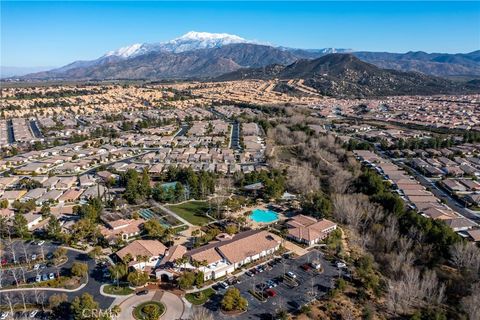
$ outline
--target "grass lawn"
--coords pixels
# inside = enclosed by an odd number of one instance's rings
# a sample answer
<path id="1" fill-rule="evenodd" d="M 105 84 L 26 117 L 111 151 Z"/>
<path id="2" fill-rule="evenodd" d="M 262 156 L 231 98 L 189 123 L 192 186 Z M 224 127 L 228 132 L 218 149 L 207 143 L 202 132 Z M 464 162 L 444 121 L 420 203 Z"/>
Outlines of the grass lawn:
<path id="1" fill-rule="evenodd" d="M 192 201 L 177 205 L 170 205 L 167 207 L 178 215 L 192 224 L 201 226 L 213 220 L 204 215 L 209 211 L 209 205 L 207 202 L 199 201 Z"/>
<path id="2" fill-rule="evenodd" d="M 130 288 L 125 286 L 123 286 L 121 285 L 117 287 L 116 285 L 107 285 L 103 287 L 103 289 L 104 293 L 108 294 L 117 295 L 128 295 L 133 293 L 135 291 Z"/>
<path id="3" fill-rule="evenodd" d="M 202 305 L 207 301 L 215 294 L 215 292 L 212 288 L 208 288 L 206 289 L 198 292 L 185 294 L 185 297 L 189 302 L 195 305 Z"/>

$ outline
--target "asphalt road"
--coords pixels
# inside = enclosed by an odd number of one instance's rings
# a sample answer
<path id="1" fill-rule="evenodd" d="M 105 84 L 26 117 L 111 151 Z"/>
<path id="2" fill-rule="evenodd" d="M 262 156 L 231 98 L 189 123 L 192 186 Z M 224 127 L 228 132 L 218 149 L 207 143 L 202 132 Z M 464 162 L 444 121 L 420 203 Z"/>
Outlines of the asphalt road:
<path id="1" fill-rule="evenodd" d="M 271 270 L 258 273 L 252 277 L 245 275 L 240 276 L 241 283 L 233 286 L 240 290 L 243 297 L 247 299 L 249 306 L 247 312 L 235 317 L 235 319 L 273 319 L 273 317 L 280 309 L 286 309 L 291 312 L 296 310 L 313 299 L 322 297 L 329 291 L 333 284 L 332 280 L 339 275 L 338 269 L 323 258 L 320 252 L 316 250 L 315 249 L 303 256 L 296 259 L 282 259 L 282 262 L 275 265 Z M 299 285 L 293 288 L 284 281 L 274 288 L 277 294 L 275 297 L 269 297 L 266 302 L 262 302 L 251 295 L 248 291 L 270 279 L 281 278 L 284 272 L 292 271 L 296 274 Z M 221 300 L 226 290 L 217 288 L 217 294 L 208 302 L 203 306 L 213 312 L 215 319 L 231 319 L 231 317 L 222 314 L 219 309 Z M 322 273 L 313 270 L 305 271 L 299 267 L 315 259 L 319 259 L 324 269 Z"/>

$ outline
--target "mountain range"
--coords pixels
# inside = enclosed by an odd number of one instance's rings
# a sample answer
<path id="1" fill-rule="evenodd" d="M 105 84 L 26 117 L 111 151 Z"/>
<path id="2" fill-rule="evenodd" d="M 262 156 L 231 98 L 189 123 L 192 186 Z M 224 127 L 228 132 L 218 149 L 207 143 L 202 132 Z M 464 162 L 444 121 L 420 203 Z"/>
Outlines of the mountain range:
<path id="1" fill-rule="evenodd" d="M 448 54 L 419 52 L 397 53 L 356 51 L 349 49 L 328 48 L 324 49 L 301 49 L 275 46 L 245 39 L 235 35 L 191 31 L 180 37 L 167 42 L 152 44 L 135 44 L 108 52 L 95 60 L 85 61 L 76 61 L 60 68 L 34 73 L 21 77 L 22 80 L 96 80 L 129 79 L 159 80 L 172 79 L 207 79 L 242 78 L 242 73 L 251 76 L 256 73 L 261 73 L 263 78 L 268 76 L 265 70 L 281 70 L 280 76 L 293 75 L 299 76 L 303 73 L 289 72 L 290 69 L 299 71 L 300 66 L 315 73 L 304 79 L 319 79 L 316 67 L 309 68 L 310 63 L 319 63 L 319 58 L 326 57 L 333 59 L 331 55 L 344 55 L 348 53 L 348 68 L 355 66 L 364 68 L 365 74 L 377 77 L 382 69 L 393 69 L 382 71 L 382 78 L 388 75 L 398 80 L 402 77 L 408 77 L 401 83 L 416 82 L 422 77 L 430 76 L 445 77 L 480 77 L 480 50 L 464 54 Z M 417 72 L 425 75 L 416 74 L 417 79 L 411 74 L 396 74 L 394 70 L 401 72 Z M 333 75 L 331 70 L 326 74 L 330 77 L 337 77 L 342 74 Z M 438 84 L 446 80 L 434 79 L 432 83 Z M 338 62 L 345 64 L 343 56 Z M 360 77 L 361 82 L 367 80 Z M 373 84 L 377 81 L 370 79 Z"/>

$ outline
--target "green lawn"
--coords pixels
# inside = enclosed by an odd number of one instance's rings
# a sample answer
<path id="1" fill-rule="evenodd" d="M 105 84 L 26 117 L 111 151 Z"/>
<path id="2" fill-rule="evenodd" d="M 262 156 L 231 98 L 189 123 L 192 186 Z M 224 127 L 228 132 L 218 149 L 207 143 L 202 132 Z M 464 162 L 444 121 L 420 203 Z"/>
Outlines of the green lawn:
<path id="1" fill-rule="evenodd" d="M 204 215 L 209 211 L 209 205 L 207 202 L 199 201 L 191 201 L 182 204 L 176 205 L 172 205 L 166 206 L 178 215 L 192 224 L 201 226 L 213 220 Z"/>
<path id="2" fill-rule="evenodd" d="M 117 287 L 116 285 L 106 285 L 103 289 L 104 293 L 108 294 L 117 295 L 128 295 L 133 293 L 135 291 L 130 288 L 126 286 L 123 286 L 121 285 Z"/>
<path id="3" fill-rule="evenodd" d="M 207 301 L 215 294 L 215 292 L 212 288 L 208 288 L 206 289 L 198 292 L 185 294 L 185 297 L 189 302 L 195 305 L 202 305 Z"/>

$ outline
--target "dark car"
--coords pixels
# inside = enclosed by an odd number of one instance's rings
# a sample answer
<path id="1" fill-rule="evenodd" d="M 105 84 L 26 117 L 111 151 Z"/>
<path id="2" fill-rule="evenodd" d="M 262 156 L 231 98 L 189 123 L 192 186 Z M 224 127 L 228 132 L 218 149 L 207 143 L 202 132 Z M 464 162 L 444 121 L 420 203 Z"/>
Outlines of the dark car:
<path id="1" fill-rule="evenodd" d="M 149 291 L 147 290 L 142 290 L 140 291 L 139 291 L 135 294 L 139 296 L 142 295 L 147 295 Z"/>
<path id="2" fill-rule="evenodd" d="M 306 263 L 300 266 L 302 270 L 303 269 L 305 271 L 310 271 L 311 269 L 311 268 L 310 264 Z"/>

